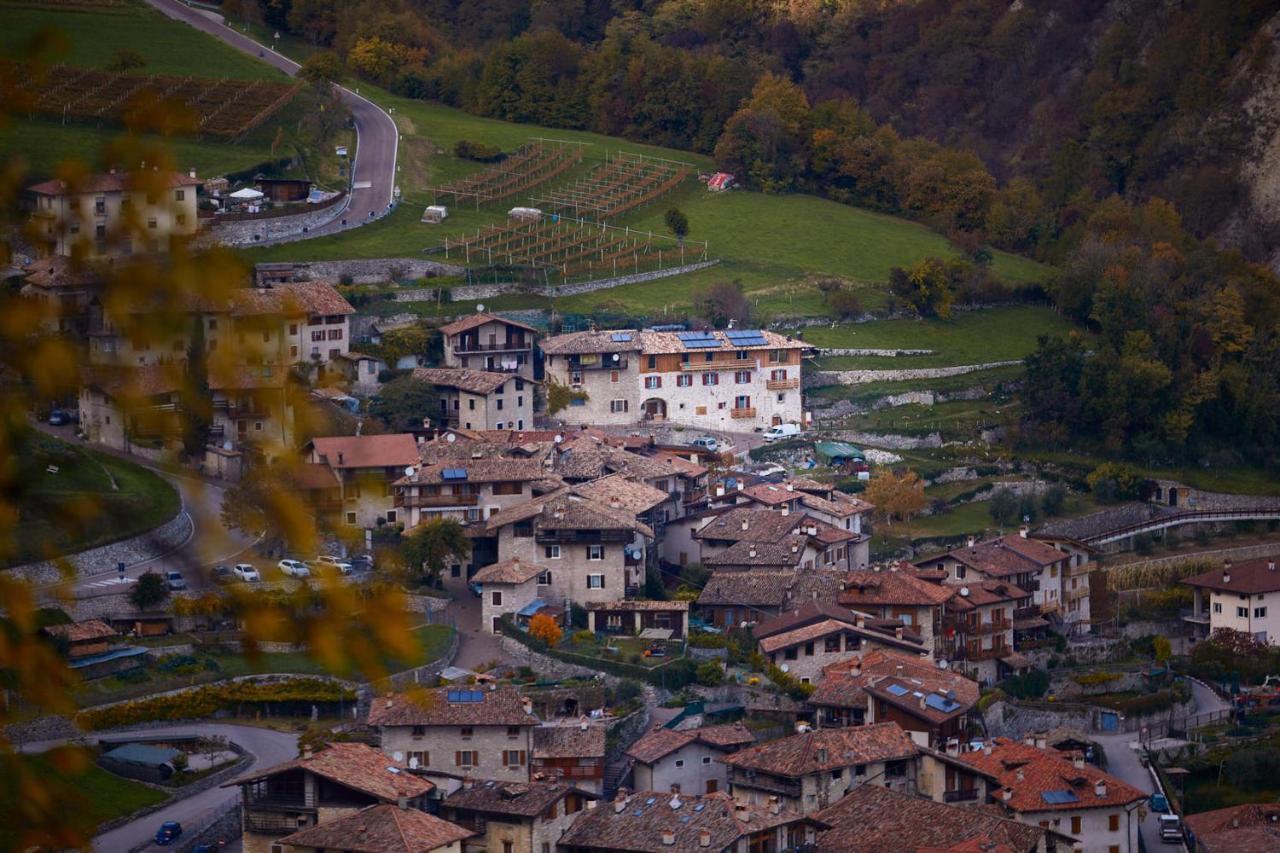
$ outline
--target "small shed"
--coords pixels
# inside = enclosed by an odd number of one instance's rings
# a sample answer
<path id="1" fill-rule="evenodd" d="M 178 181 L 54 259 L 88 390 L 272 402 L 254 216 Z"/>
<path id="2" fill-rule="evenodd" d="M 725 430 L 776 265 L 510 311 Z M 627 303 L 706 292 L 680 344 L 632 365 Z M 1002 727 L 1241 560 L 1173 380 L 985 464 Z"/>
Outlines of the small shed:
<path id="1" fill-rule="evenodd" d="M 714 192 L 720 192 L 730 189 L 734 184 L 734 174 L 723 172 L 717 172 L 708 179 L 707 186 L 708 190 Z"/>
<path id="2" fill-rule="evenodd" d="M 815 453 L 825 464 L 835 467 L 839 467 L 854 463 L 865 463 L 865 453 L 855 446 L 845 442 L 833 441 L 822 441 L 815 443 Z"/>
<path id="3" fill-rule="evenodd" d="M 254 179 L 255 183 L 264 196 L 272 201 L 285 203 L 303 201 L 307 200 L 311 192 L 312 182 L 304 178 L 277 178 L 258 175 Z"/>
<path id="4" fill-rule="evenodd" d="M 542 217 L 542 212 L 539 208 L 517 206 L 510 209 L 508 213 L 509 218 L 520 220 L 533 220 Z"/>
<path id="5" fill-rule="evenodd" d="M 126 778 L 150 782 L 161 782 L 171 777 L 176 771 L 173 762 L 182 752 L 176 748 L 137 743 L 131 743 L 113 748 L 99 757 L 98 764 L 107 771 Z"/>
<path id="6" fill-rule="evenodd" d="M 75 623 L 49 626 L 43 629 L 46 635 L 62 640 L 67 644 L 68 657 L 74 660 L 104 653 L 108 651 L 113 640 L 118 637 L 118 632 L 102 620 L 94 619 Z"/>
<path id="7" fill-rule="evenodd" d="M 448 216 L 448 210 L 446 206 L 440 205 L 430 205 L 425 208 L 420 222 L 432 224 L 438 224 L 444 221 Z"/>

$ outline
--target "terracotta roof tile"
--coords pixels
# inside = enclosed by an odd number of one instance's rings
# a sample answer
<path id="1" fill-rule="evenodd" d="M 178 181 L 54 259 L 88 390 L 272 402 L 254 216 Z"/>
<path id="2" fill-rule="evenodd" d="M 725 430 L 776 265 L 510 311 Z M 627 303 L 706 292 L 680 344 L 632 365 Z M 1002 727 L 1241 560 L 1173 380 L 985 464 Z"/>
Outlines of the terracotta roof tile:
<path id="1" fill-rule="evenodd" d="M 532 562 L 521 562 L 518 557 L 492 564 L 481 569 L 473 576 L 472 581 L 481 584 L 522 584 L 537 577 L 544 569 Z"/>
<path id="2" fill-rule="evenodd" d="M 557 803 L 570 793 L 574 792 L 593 800 L 593 795 L 563 783 L 539 782 L 517 783 L 506 783 L 498 781 L 476 782 L 471 788 L 463 787 L 453 792 L 441 802 L 442 808 L 489 814 L 535 817 L 544 813 L 553 803 Z"/>
<path id="3" fill-rule="evenodd" d="M 1280 803 L 1256 803 L 1230 807 L 1189 815 L 1184 818 L 1184 822 L 1195 834 L 1203 850 L 1209 853 L 1273 853 L 1280 848 Z"/>
<path id="4" fill-rule="evenodd" d="M 744 749 L 722 759 L 725 764 L 795 779 L 813 773 L 862 764 L 906 758 L 917 755 L 918 749 L 907 733 L 894 722 L 853 727 L 812 731 L 775 740 Z"/>
<path id="5" fill-rule="evenodd" d="M 1270 557 L 1231 564 L 1228 571 L 1225 566 L 1194 576 L 1186 578 L 1181 582 L 1191 586 L 1221 591 L 1248 594 L 1271 592 L 1280 590 L 1280 569 L 1276 569 L 1280 562 L 1274 557 Z"/>
<path id="6" fill-rule="evenodd" d="M 847 573 L 845 580 L 845 587 L 839 596 L 839 603 L 854 608 L 874 605 L 939 606 L 956 594 L 956 589 L 925 581 L 905 571 L 891 571 L 857 570 Z"/>
<path id="7" fill-rule="evenodd" d="M 70 642 L 80 642 L 117 637 L 119 633 L 102 620 L 92 619 L 86 621 L 48 626 L 43 629 L 47 635 L 64 638 Z"/>
<path id="8" fill-rule="evenodd" d="M 699 606 L 736 606 L 777 607 L 785 604 L 796 578 L 795 571 L 768 571 L 751 570 L 747 571 L 725 571 L 713 573 L 696 601 Z"/>
<path id="9" fill-rule="evenodd" d="M 487 313 L 479 313 L 466 316 L 441 327 L 440 331 L 443 335 L 450 336 L 459 334 L 492 322 L 500 323 L 516 327 L 536 334 L 538 330 L 526 324 L 499 316 Z"/>
<path id="10" fill-rule="evenodd" d="M 421 691 L 421 695 L 398 694 L 374 697 L 367 720 L 370 726 L 464 726 L 534 726 L 539 722 L 534 715 L 525 712 L 520 695 L 514 688 L 504 687 L 493 690 L 476 688 L 468 689 L 443 688 Z M 450 701 L 450 694 L 466 693 L 466 701 Z"/>
<path id="11" fill-rule="evenodd" d="M 755 738 L 749 729 L 739 723 L 680 730 L 675 730 L 658 727 L 645 734 L 626 750 L 626 754 L 643 764 L 651 764 L 689 744 L 699 742 L 724 751 L 755 743 Z"/>
<path id="12" fill-rule="evenodd" d="M 1002 789 L 1012 793 L 1009 799 L 998 799 L 1004 806 L 1016 812 L 1071 811 L 1094 808 L 1116 808 L 1146 799 L 1146 793 L 1088 764 L 1078 767 L 1055 750 L 1044 750 L 1027 744 L 995 738 L 989 755 L 986 750 L 964 753 L 960 757 L 968 764 L 999 776 Z M 1104 786 L 1100 796 L 1096 787 L 1100 782 Z"/>
<path id="13" fill-rule="evenodd" d="M 1033 538 L 1025 538 L 1017 533 L 949 551 L 938 556 L 919 561 L 922 567 L 936 565 L 947 559 L 954 559 L 976 570 L 993 577 L 1007 577 L 1022 573 L 1038 573 L 1043 567 L 1069 559 L 1069 555 Z"/>
<path id="14" fill-rule="evenodd" d="M 424 381 L 437 386 L 451 388 L 480 395 L 487 395 L 492 393 L 514 377 L 510 374 L 496 373 L 466 368 L 415 368 L 412 372 L 413 378 Z"/>
<path id="15" fill-rule="evenodd" d="M 53 179 L 27 187 L 29 192 L 45 195 L 60 195 L 70 193 L 118 192 L 127 189 L 143 189 L 152 186 L 157 179 L 156 175 L 126 171 L 99 173 L 87 176 L 83 179 L 70 184 L 65 180 Z M 161 177 L 162 184 L 171 188 L 201 185 L 202 180 L 181 172 L 170 172 Z"/>
<path id="16" fill-rule="evenodd" d="M 533 459 L 519 459 L 487 457 L 478 459 L 457 458 L 419 467 L 413 475 L 399 478 L 393 485 L 397 486 L 420 485 L 436 485 L 463 481 L 445 480 L 443 474 L 447 470 L 465 470 L 467 475 L 465 482 L 474 483 L 513 482 L 529 482 L 545 477 L 545 470 L 540 461 Z M 415 447 L 415 458 L 419 453 Z"/>
<path id="17" fill-rule="evenodd" d="M 811 704 L 841 707 L 865 707 L 867 693 L 905 710 L 913 716 L 938 724 L 972 710 L 980 696 L 978 683 L 954 671 L 940 669 L 933 661 L 888 649 L 875 649 L 859 656 L 824 667 L 823 675 L 810 699 Z M 935 699 L 921 707 L 921 702 L 930 695 Z"/>
<path id="18" fill-rule="evenodd" d="M 562 355 L 595 353 L 640 352 L 639 334 L 634 330 L 622 330 L 596 330 L 576 332 L 548 337 L 540 343 L 540 347 L 547 355 Z M 614 340 L 614 335 L 628 335 L 629 339 L 624 341 Z"/>
<path id="19" fill-rule="evenodd" d="M 477 833 L 416 809 L 402 809 L 395 805 L 384 804 L 367 807 L 347 816 L 331 820 L 284 837 L 275 843 L 288 847 L 343 850 L 355 853 L 431 853 Z"/>
<path id="20" fill-rule="evenodd" d="M 337 742 L 307 757 L 302 757 L 258 771 L 253 771 L 221 786 L 228 787 L 242 785 L 298 769 L 302 769 L 337 783 L 389 802 L 395 802 L 401 797 L 414 798 L 421 797 L 434 789 L 434 784 L 423 778 L 409 773 L 407 766 L 389 758 L 380 751 L 362 743 Z"/>
<path id="21" fill-rule="evenodd" d="M 533 519 L 535 530 L 633 530 L 648 538 L 653 538 L 653 531 L 646 525 L 636 520 L 633 513 L 588 500 L 564 490 L 559 490 L 504 509 L 490 516 L 486 526 L 488 530 L 495 531 L 508 524 Z"/>
<path id="22" fill-rule="evenodd" d="M 704 558 L 702 563 L 709 567 L 745 567 L 752 569 L 792 568 L 798 566 L 807 554 L 808 542 L 806 536 L 792 535 L 775 542 L 761 542 L 739 541 L 720 552 Z"/>
<path id="23" fill-rule="evenodd" d="M 785 516 L 778 512 L 756 507 L 742 506 L 727 509 L 692 534 L 694 538 L 700 540 L 720 540 L 732 542 L 776 542 L 791 533 L 801 520 L 801 516 Z"/>
<path id="24" fill-rule="evenodd" d="M 312 444 L 316 454 L 332 469 L 388 468 L 403 468 L 419 462 L 416 440 L 413 435 L 406 433 L 395 434 L 324 437 L 313 438 Z"/>
<path id="25" fill-rule="evenodd" d="M 669 500 L 669 494 L 634 479 L 623 473 L 617 473 L 574 486 L 572 491 L 589 499 L 627 510 L 637 515 L 641 515 Z"/>

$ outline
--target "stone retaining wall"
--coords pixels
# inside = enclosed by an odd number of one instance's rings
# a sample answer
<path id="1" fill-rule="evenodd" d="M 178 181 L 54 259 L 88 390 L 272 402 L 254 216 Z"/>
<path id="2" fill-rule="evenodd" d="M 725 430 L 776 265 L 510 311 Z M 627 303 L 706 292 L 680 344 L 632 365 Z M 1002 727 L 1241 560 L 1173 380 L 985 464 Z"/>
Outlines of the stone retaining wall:
<path id="1" fill-rule="evenodd" d="M 805 376 L 804 382 L 805 388 L 835 385 L 855 385 L 868 383 L 942 378 L 1001 367 L 1021 364 L 1020 359 L 995 362 L 935 368 L 893 369 L 871 369 L 840 371 L 819 371 L 811 372 Z"/>
<path id="2" fill-rule="evenodd" d="M 129 566 L 152 559 L 173 550 L 187 540 L 193 531 L 191 517 L 181 510 L 173 519 L 141 535 L 68 556 L 67 560 L 80 577 L 114 573 L 120 561 Z M 51 561 L 14 567 L 5 571 L 9 574 L 38 585 L 55 583 L 62 579 L 56 566 Z"/>
<path id="3" fill-rule="evenodd" d="M 853 356 L 887 357 L 933 355 L 935 351 L 930 349 L 860 348 L 834 348 L 818 347 L 820 356 Z"/>
<path id="4" fill-rule="evenodd" d="M 225 245 L 241 246 L 280 241 L 289 238 L 303 236 L 310 230 L 329 223 L 346 208 L 340 204 L 293 215 L 278 216 L 255 220 L 229 221 L 215 221 L 206 232 L 210 239 Z"/>
<path id="5" fill-rule="evenodd" d="M 348 276 L 354 284 L 373 284 L 463 274 L 464 268 L 458 265 L 422 258 L 377 258 L 305 262 L 295 263 L 295 275 L 300 277 L 337 282 Z M 397 292 L 396 298 L 405 301 L 433 301 L 437 298 L 435 289 L 421 289 L 407 293 L 417 294 L 416 298 L 406 298 Z"/>
<path id="6" fill-rule="evenodd" d="M 535 652 L 511 637 L 500 637 L 499 642 L 505 656 L 505 661 L 518 666 L 529 665 L 540 677 L 558 680 L 574 677 L 593 678 L 601 673 L 583 666 L 573 664 Z M 604 675 L 606 680 L 617 680 L 614 676 Z"/>

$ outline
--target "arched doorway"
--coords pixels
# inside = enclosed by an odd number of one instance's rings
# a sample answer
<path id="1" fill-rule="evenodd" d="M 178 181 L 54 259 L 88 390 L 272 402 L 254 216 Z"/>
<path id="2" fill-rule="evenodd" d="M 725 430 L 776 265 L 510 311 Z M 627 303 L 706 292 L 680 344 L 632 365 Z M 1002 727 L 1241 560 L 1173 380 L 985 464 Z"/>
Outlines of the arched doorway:
<path id="1" fill-rule="evenodd" d="M 644 420 L 658 421 L 665 420 L 667 415 L 666 401 L 659 398 L 651 398 L 643 402 Z"/>

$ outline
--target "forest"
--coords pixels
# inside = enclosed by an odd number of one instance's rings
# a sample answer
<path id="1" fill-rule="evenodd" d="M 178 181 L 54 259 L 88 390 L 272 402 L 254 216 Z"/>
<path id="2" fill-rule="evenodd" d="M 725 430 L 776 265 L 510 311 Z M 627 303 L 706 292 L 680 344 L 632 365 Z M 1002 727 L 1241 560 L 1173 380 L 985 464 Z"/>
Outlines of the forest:
<path id="1" fill-rule="evenodd" d="M 405 96 L 440 101 L 484 116 L 600 132 L 707 153 L 749 187 L 767 192 L 805 192 L 918 220 L 941 232 L 977 264 L 996 246 L 1058 266 L 1043 295 L 1098 336 L 1088 352 L 1079 340 L 1046 340 L 1030 360 L 1019 439 L 1039 446 L 1086 447 L 1155 462 L 1175 458 L 1272 464 L 1280 437 L 1280 283 L 1263 265 L 1277 235 L 1250 211 L 1240 170 L 1251 130 L 1238 109 L 1273 51 L 1267 26 L 1278 2 L 1058 0 L 919 0 L 891 4 L 866 0 L 474 0 L 226 0 L 229 13 L 280 27 L 320 49 L 309 64 L 344 69 Z"/>

